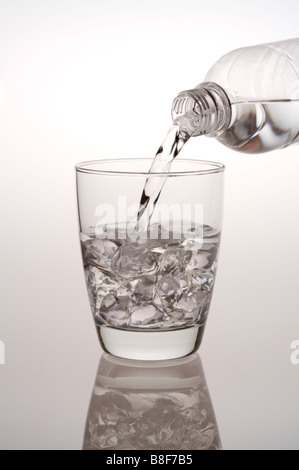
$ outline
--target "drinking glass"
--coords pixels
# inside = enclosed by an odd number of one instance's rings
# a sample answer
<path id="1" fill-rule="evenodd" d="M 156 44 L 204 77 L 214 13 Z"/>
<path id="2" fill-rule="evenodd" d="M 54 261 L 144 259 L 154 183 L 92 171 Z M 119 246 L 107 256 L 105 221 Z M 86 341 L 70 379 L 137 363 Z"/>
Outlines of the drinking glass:
<path id="1" fill-rule="evenodd" d="M 139 360 L 165 360 L 183 357 L 195 352 L 201 344 L 211 302 L 217 267 L 222 222 L 224 165 L 215 162 L 179 159 L 175 160 L 169 173 L 148 173 L 152 160 L 144 159 L 119 159 L 87 162 L 76 165 L 80 238 L 89 300 L 101 344 L 105 351 L 123 358 Z M 144 200 L 145 182 L 155 196 L 141 211 L 140 201 Z"/>

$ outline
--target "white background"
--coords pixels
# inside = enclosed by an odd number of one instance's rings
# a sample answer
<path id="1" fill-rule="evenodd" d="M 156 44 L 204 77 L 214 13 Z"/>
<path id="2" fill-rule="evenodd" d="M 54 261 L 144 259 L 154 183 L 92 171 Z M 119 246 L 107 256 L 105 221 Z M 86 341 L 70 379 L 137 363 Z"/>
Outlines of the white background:
<path id="1" fill-rule="evenodd" d="M 298 36 L 299 0 L 204 1 L 200 0 L 0 0 L 0 73 L 1 301 L 0 338 L 6 344 L 6 366 L 0 366 L 0 448 L 80 448 L 89 398 L 100 355 L 100 351 L 85 292 L 77 230 L 74 164 L 80 161 L 108 157 L 153 156 L 170 125 L 170 106 L 176 94 L 201 82 L 211 65 L 223 54 L 237 47 L 289 38 Z M 299 393 L 299 367 L 290 364 L 290 343 L 299 337 L 299 297 L 298 293 L 299 237 L 299 148 L 295 147 L 259 156 L 246 156 L 232 152 L 211 139 L 195 137 L 184 150 L 184 156 L 215 160 L 227 164 L 224 226 L 219 272 L 207 330 L 201 353 L 225 449 L 298 448 Z"/>

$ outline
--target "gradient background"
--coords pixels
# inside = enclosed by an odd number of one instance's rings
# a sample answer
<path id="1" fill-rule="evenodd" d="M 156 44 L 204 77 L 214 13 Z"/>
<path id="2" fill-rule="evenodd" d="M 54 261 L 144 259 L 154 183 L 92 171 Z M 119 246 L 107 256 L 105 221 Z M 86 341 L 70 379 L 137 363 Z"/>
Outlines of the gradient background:
<path id="1" fill-rule="evenodd" d="M 6 344 L 6 366 L 0 366 L 0 449 L 80 449 L 82 442 L 86 415 L 100 352 L 84 285 L 77 230 L 74 164 L 80 161 L 106 157 L 153 156 L 170 124 L 170 109 L 173 98 L 181 90 L 193 87 L 201 81 L 212 64 L 223 54 L 237 47 L 298 36 L 299 0 L 202 1 L 188 0 L 0 0 L 0 78 L 1 296 L 0 339 Z M 291 342 L 299 338 L 299 217 L 299 146 L 260 156 L 246 156 L 232 152 L 211 139 L 195 137 L 184 149 L 185 156 L 221 161 L 227 165 L 224 228 L 219 271 L 207 330 L 201 354 L 225 449 L 299 449 L 299 366 L 290 365 Z"/>

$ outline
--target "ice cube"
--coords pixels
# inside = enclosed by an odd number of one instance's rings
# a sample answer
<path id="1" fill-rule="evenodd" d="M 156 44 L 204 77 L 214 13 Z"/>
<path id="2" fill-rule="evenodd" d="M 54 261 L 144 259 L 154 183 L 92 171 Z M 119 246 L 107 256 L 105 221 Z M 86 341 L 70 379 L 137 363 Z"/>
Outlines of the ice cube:
<path id="1" fill-rule="evenodd" d="M 132 296 L 132 292 L 127 283 L 124 283 L 120 285 L 114 293 L 115 297 L 119 299 L 125 298 L 128 297 L 130 298 Z"/>
<path id="2" fill-rule="evenodd" d="M 178 302 L 181 298 L 183 294 L 182 290 L 179 284 L 173 276 L 167 275 L 162 278 L 157 285 L 156 294 L 155 304 L 159 309 L 158 304 L 162 305 L 163 309 L 169 307 L 171 308 L 175 302 Z M 157 305 L 156 303 L 157 300 Z"/>
<path id="3" fill-rule="evenodd" d="M 170 233 L 169 229 L 158 223 L 154 223 L 149 226 L 147 231 L 148 235 L 149 238 L 153 240 L 168 240 L 170 237 Z"/>
<path id="4" fill-rule="evenodd" d="M 210 270 L 214 273 L 216 272 L 218 264 L 217 260 L 215 260 L 211 266 Z"/>
<path id="5" fill-rule="evenodd" d="M 88 288 L 92 290 L 95 295 L 104 296 L 115 291 L 119 287 L 120 283 L 115 279 L 109 276 L 104 273 L 99 269 L 93 266 L 89 266 L 86 273 Z"/>
<path id="6" fill-rule="evenodd" d="M 83 244 L 87 242 L 92 240 L 93 238 L 93 237 L 89 235 L 82 232 L 80 232 L 80 239 L 82 243 L 83 241 Z"/>
<path id="7" fill-rule="evenodd" d="M 213 286 L 214 282 L 214 276 L 212 272 L 207 270 L 201 270 L 195 269 L 191 271 L 190 272 L 191 290 L 194 291 L 198 290 L 202 290 L 208 292 L 210 292 Z"/>
<path id="8" fill-rule="evenodd" d="M 198 309 L 190 312 L 185 312 L 184 316 L 184 320 L 189 323 L 192 322 L 192 323 L 197 322 L 197 321 L 199 317 L 199 311 Z"/>
<path id="9" fill-rule="evenodd" d="M 172 247 L 167 249 L 163 255 L 162 259 L 161 266 L 164 272 L 169 273 L 177 273 L 184 270 L 186 265 L 190 262 L 193 253 L 189 250 L 185 250 L 181 248 Z"/>
<path id="10" fill-rule="evenodd" d="M 156 245 L 150 250 L 154 253 L 158 253 L 156 254 L 162 255 L 170 248 L 178 248 L 181 242 L 181 239 L 179 240 L 175 238 L 173 232 L 169 233 L 165 231 L 164 234 L 162 231 L 162 236 L 165 237 L 157 240 L 156 241 Z"/>
<path id="11" fill-rule="evenodd" d="M 164 312 L 164 306 L 160 297 L 157 293 L 154 293 L 154 297 L 152 302 L 153 304 L 159 311 Z"/>
<path id="12" fill-rule="evenodd" d="M 122 246 L 118 251 L 114 257 L 112 261 L 111 266 L 112 270 L 119 276 L 123 278 L 129 278 L 141 276 L 149 276 L 155 274 L 158 270 L 157 257 L 151 252 L 145 246 L 134 243 L 133 244 Z"/>
<path id="13" fill-rule="evenodd" d="M 202 291 L 198 290 L 198 291 L 189 294 L 188 298 L 194 302 L 197 306 L 197 318 L 203 319 L 208 312 L 211 298 L 211 294 L 210 293 L 206 291 Z M 185 317 L 189 319 L 189 312 L 187 316 Z M 191 316 L 194 312 L 190 312 Z"/>
<path id="14" fill-rule="evenodd" d="M 158 245 L 151 248 L 152 253 L 155 253 L 159 255 L 164 254 L 168 247 L 168 245 Z"/>
<path id="15" fill-rule="evenodd" d="M 104 298 L 101 302 L 101 308 L 103 312 L 108 312 L 114 308 L 115 308 L 117 304 L 117 300 L 114 295 L 110 294 L 104 297 Z"/>
<path id="16" fill-rule="evenodd" d="M 129 299 L 129 300 L 133 299 L 135 287 L 139 281 L 138 279 L 136 280 L 132 280 L 130 281 L 126 280 L 122 282 L 122 283 L 117 289 L 114 293 L 114 294 L 118 300 L 125 302 Z"/>
<path id="17" fill-rule="evenodd" d="M 154 288 L 156 280 L 156 276 L 148 276 L 146 277 L 142 277 L 137 283 L 134 291 L 135 297 L 137 300 L 141 302 L 148 301 L 152 300 L 154 295 Z"/>
<path id="18" fill-rule="evenodd" d="M 95 230 L 95 231 L 97 238 L 113 240 L 115 242 L 119 245 L 123 244 L 124 242 L 127 238 L 127 224 L 123 223 L 121 223 L 116 225 L 114 224 L 107 224 L 103 226 L 97 226 Z"/>
<path id="19" fill-rule="evenodd" d="M 167 315 L 167 322 L 169 325 L 170 326 L 180 326 L 182 325 L 182 321 L 184 317 L 184 312 L 180 310 L 175 310 L 175 306 L 173 306 L 171 312 L 170 311 Z"/>
<path id="20" fill-rule="evenodd" d="M 209 294 L 208 292 L 200 290 L 199 290 L 189 294 L 187 298 L 191 300 L 195 303 L 197 307 L 199 307 L 204 303 L 206 299 Z"/>
<path id="21" fill-rule="evenodd" d="M 157 310 L 156 309 L 153 305 L 144 305 L 146 306 L 142 306 L 135 308 L 137 309 L 132 309 L 130 324 L 132 326 L 138 326 L 147 325 L 154 322 L 158 321 L 162 318 L 163 314 Z"/>
<path id="22" fill-rule="evenodd" d="M 188 293 L 188 292 L 190 288 L 190 282 L 189 277 L 182 273 L 180 273 L 174 277 L 179 284 L 181 289 L 184 294 Z"/>
<path id="23" fill-rule="evenodd" d="M 198 312 L 198 306 L 197 304 L 192 297 L 185 297 L 185 296 L 176 304 L 176 308 L 185 312 L 191 313 L 192 312 Z"/>
<path id="24" fill-rule="evenodd" d="M 189 321 L 195 321 L 198 319 L 200 312 L 200 308 L 197 304 L 197 303 L 193 297 L 187 297 L 185 296 L 174 306 L 182 312 L 184 320 Z"/>
<path id="25" fill-rule="evenodd" d="M 86 264 L 91 264 L 97 267 L 104 268 L 102 269 L 110 270 L 111 266 L 111 262 L 116 253 L 118 248 L 117 244 L 112 241 L 107 239 L 103 240 L 99 239 L 94 239 L 91 243 L 87 246 L 84 255 L 84 260 Z"/>
<path id="26" fill-rule="evenodd" d="M 201 269 L 209 265 L 209 258 L 204 254 L 203 254 L 200 252 L 194 252 L 187 267 L 186 266 L 186 270 Z"/>
<path id="27" fill-rule="evenodd" d="M 200 250 L 202 248 L 203 244 L 203 242 L 201 238 L 187 238 L 189 239 L 185 239 L 180 245 L 182 247 L 187 250 L 196 251 Z"/>
<path id="28" fill-rule="evenodd" d="M 96 314 L 96 317 L 108 324 L 114 326 L 127 326 L 129 321 L 129 316 L 126 314 L 128 313 L 129 299 L 123 300 L 121 301 L 111 294 L 104 297 L 97 307 L 98 310 Z"/>

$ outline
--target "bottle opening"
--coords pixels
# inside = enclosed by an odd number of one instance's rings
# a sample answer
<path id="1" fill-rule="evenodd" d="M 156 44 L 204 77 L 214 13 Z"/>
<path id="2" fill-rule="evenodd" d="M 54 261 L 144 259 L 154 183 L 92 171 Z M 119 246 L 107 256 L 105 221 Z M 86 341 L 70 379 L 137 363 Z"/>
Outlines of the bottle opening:
<path id="1" fill-rule="evenodd" d="M 178 122 L 183 130 L 191 137 L 202 135 L 216 137 L 226 130 L 230 123 L 231 115 L 231 107 L 229 99 L 223 89 L 215 83 L 211 82 L 204 82 L 193 89 L 181 92 L 175 99 L 172 106 L 172 118 L 174 122 Z"/>

